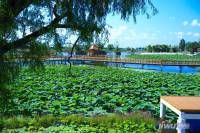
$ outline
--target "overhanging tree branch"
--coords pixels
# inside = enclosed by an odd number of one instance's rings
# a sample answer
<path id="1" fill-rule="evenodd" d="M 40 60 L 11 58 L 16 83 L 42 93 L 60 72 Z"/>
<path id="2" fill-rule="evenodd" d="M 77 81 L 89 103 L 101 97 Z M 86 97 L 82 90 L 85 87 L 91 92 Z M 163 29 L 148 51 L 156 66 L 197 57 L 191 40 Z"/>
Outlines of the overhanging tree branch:
<path id="1" fill-rule="evenodd" d="M 80 38 L 80 36 L 79 36 L 74 43 L 71 50 L 70 55 L 68 58 L 68 63 L 70 64 L 69 71 L 69 75 L 71 75 L 71 64 L 70 60 L 73 54 L 74 49 L 78 42 Z"/>
<path id="2" fill-rule="evenodd" d="M 32 40 L 35 39 L 40 36 L 50 31 L 55 28 L 63 28 L 58 26 L 61 26 L 58 24 L 61 19 L 65 17 L 65 14 L 62 15 L 54 19 L 49 25 L 38 30 L 32 33 L 31 34 L 24 37 L 13 42 L 9 43 L 4 43 L 4 44 L 0 46 L 0 55 L 2 55 L 11 50 L 14 49 L 21 47 L 25 45 Z M 69 26 L 65 25 L 65 28 L 70 28 Z"/>
<path id="3" fill-rule="evenodd" d="M 15 17 L 22 11 L 26 8 L 32 3 L 36 1 L 34 0 L 27 0 L 29 1 L 25 0 L 9 0 L 5 1 L 6 5 L 5 3 L 6 6 L 2 8 L 6 8 L 6 10 L 10 10 L 12 12 L 11 16 L 12 15 L 13 20 L 12 18 L 13 21 Z M 5 14 L 1 16 L 0 15 L 0 20 L 4 18 L 4 17 L 8 17 L 8 16 L 4 16 L 9 14 Z M 9 13 L 8 11 L 7 13 Z M 10 15 L 9 18 L 10 17 L 11 17 Z"/>

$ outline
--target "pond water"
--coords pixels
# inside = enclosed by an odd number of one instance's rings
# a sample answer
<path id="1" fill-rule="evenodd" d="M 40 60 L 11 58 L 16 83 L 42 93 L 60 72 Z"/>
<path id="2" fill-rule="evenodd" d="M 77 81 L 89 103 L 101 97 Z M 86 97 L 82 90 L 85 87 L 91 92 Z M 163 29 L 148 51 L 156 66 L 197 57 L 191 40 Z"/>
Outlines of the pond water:
<path id="1" fill-rule="evenodd" d="M 131 68 L 142 69 L 147 70 L 151 70 L 159 72 L 168 72 L 183 73 L 189 73 L 193 74 L 198 73 L 200 72 L 200 68 L 199 70 L 200 67 L 184 66 L 167 66 L 153 65 L 149 65 L 133 64 L 125 64 L 125 67 Z"/>
<path id="2" fill-rule="evenodd" d="M 70 61 L 74 64 L 79 65 L 92 65 L 107 66 L 118 67 L 127 68 L 131 68 L 141 70 L 153 71 L 160 72 L 169 72 L 182 73 L 186 73 L 193 74 L 200 73 L 200 66 L 167 66 L 153 65 L 143 64 L 145 65 L 140 64 L 136 64 L 122 63 L 104 62 L 85 61 Z M 58 61 L 51 62 L 47 61 L 46 64 L 69 64 L 66 61 L 64 62 L 58 60 Z M 133 54 L 132 52 L 121 52 L 121 55 L 117 57 L 124 58 L 128 55 Z M 107 52 L 106 56 L 107 55 L 109 57 L 116 57 L 116 56 L 115 52 Z M 66 52 L 63 52 L 62 54 L 63 56 L 67 56 L 70 54 Z M 75 55 L 75 54 L 76 53 L 72 54 Z"/>

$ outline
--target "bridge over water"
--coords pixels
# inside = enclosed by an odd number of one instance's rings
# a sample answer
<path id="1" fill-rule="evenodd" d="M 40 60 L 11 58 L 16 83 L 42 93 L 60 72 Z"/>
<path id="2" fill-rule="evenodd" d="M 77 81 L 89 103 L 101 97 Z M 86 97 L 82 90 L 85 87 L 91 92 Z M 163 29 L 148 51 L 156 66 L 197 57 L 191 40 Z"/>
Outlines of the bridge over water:
<path id="1" fill-rule="evenodd" d="M 153 65 L 170 66 L 200 66 L 200 61 L 177 61 L 167 60 L 151 59 L 141 59 L 125 58 L 114 58 L 103 56 L 73 56 L 71 59 L 71 60 L 76 61 L 90 61 L 103 62 L 120 63 L 137 64 L 142 64 Z M 65 61 L 66 61 L 68 57 L 64 57 L 52 56 L 51 57 L 47 59 L 52 61 L 54 60 Z"/>

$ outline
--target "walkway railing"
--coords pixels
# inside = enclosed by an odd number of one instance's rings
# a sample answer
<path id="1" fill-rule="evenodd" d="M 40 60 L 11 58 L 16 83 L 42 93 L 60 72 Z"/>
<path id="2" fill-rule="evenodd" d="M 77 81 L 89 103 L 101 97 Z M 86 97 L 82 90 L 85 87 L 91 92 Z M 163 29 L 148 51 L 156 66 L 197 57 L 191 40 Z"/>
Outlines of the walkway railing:
<path id="1" fill-rule="evenodd" d="M 139 64 L 161 65 L 176 66 L 200 66 L 200 60 L 198 61 L 176 61 L 168 60 L 150 59 L 142 59 L 124 58 L 113 58 L 105 56 L 74 56 L 70 59 L 72 60 L 87 61 L 98 61 L 107 62 L 122 63 Z M 41 57 L 40 59 L 44 61 L 46 60 L 53 61 L 62 61 L 66 62 L 68 58 L 69 57 L 63 56 L 51 56 L 49 57 Z M 9 61 L 15 61 L 13 62 L 22 61 L 25 59 L 22 57 L 14 57 L 12 58 L 8 58 Z M 32 61 L 30 60 L 34 58 L 29 57 L 31 58 L 26 58 L 26 61 Z"/>
<path id="2" fill-rule="evenodd" d="M 177 66 L 175 65 L 180 66 L 200 66 L 200 61 L 175 61 L 167 60 L 151 59 L 140 59 L 126 58 L 122 59 L 124 58 L 113 58 L 105 56 L 74 56 L 70 59 L 72 60 L 87 61 L 98 61 L 107 62 L 124 63 L 140 64 L 144 64 L 161 65 L 168 65 Z M 61 57 L 56 56 L 52 56 L 47 60 L 67 60 L 68 57 L 67 57 L 59 56 Z"/>

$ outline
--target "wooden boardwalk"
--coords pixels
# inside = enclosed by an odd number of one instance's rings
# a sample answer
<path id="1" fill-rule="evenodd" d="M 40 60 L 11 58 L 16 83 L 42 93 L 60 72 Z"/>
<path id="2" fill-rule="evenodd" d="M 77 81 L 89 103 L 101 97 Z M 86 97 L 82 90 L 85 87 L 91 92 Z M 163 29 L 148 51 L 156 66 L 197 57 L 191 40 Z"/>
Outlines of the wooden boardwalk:
<path id="1" fill-rule="evenodd" d="M 177 61 L 163 60 L 147 59 L 140 59 L 124 58 L 114 58 L 103 56 L 74 56 L 70 59 L 73 61 L 91 61 L 104 62 L 121 63 L 138 64 L 144 64 L 155 65 L 172 66 L 200 66 L 200 61 Z M 57 57 L 57 56 L 55 57 L 52 56 L 46 60 L 67 60 L 68 57 Z"/>

